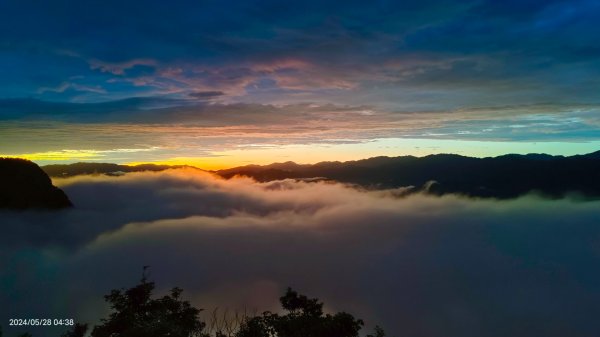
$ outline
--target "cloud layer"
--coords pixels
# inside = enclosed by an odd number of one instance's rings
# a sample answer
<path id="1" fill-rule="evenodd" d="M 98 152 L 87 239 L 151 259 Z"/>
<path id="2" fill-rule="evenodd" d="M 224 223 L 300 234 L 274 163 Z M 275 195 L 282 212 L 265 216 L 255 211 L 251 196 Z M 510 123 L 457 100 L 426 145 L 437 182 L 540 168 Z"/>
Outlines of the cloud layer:
<path id="1" fill-rule="evenodd" d="M 196 103 L 181 99 L 140 98 L 112 102 L 88 104 L 54 103 L 32 100 L 0 100 L 0 130 L 5 141 L 0 144 L 0 155 L 24 157 L 42 163 L 98 160 L 121 163 L 159 161 L 165 162 L 177 158 L 202 158 L 228 156 L 221 161 L 230 162 L 218 167 L 241 165 L 239 150 L 258 151 L 259 163 L 293 160 L 308 162 L 323 160 L 324 148 L 352 143 L 353 157 L 339 157 L 349 149 L 337 149 L 338 155 L 327 159 L 345 160 L 358 159 L 362 156 L 419 154 L 416 148 L 426 148 L 428 143 L 437 143 L 443 149 L 436 152 L 450 152 L 473 156 L 481 156 L 473 142 L 482 142 L 488 156 L 495 154 L 489 149 L 495 146 L 506 147 L 499 153 L 520 152 L 519 146 L 525 144 L 529 152 L 542 152 L 566 155 L 596 151 L 600 132 L 600 109 L 597 105 L 575 104 L 560 105 L 548 104 L 522 106 L 516 105 L 443 111 L 386 111 L 367 105 L 343 105 L 306 103 L 285 105 Z M 283 146 L 313 146 L 312 150 L 316 155 L 307 156 L 300 151 L 286 153 L 293 157 L 284 158 L 278 151 Z M 391 142 L 392 148 L 373 146 L 368 153 L 362 154 L 360 148 L 380 141 Z M 219 91 L 201 91 L 193 93 L 196 97 L 220 97 Z M 461 146 L 452 146 L 455 141 L 466 142 Z M 415 143 L 408 149 L 405 142 Z M 436 150 L 429 150 L 423 154 L 430 154 Z M 550 142 L 561 143 L 554 147 Z"/>
<path id="2" fill-rule="evenodd" d="M 205 157 L 240 147 L 262 146 L 274 139 L 283 144 L 328 144 L 331 140 L 361 142 L 374 139 L 403 137 L 437 139 L 530 142 L 560 142 L 573 153 L 579 142 L 600 139 L 598 118 L 600 82 L 600 51 L 597 47 L 599 4 L 593 0 L 512 1 L 476 0 L 449 2 L 444 0 L 363 2 L 359 1 L 305 1 L 283 6 L 280 1 L 233 1 L 225 5 L 216 1 L 183 0 L 167 4 L 157 1 L 106 1 L 101 4 L 60 0 L 49 2 L 6 0 L 0 6 L 0 131 L 12 137 L 0 145 L 0 154 L 49 159 L 64 150 L 84 151 L 96 159 L 124 162 L 161 161 L 183 157 Z M 141 148 L 166 150 L 103 153 L 97 151 Z M 66 135 L 81 128 L 90 130 L 83 131 L 76 145 Z M 226 137 L 215 137 L 215 132 L 227 132 Z M 81 154 L 71 160 L 91 159 Z M 370 112 L 357 118 L 356 111 Z"/>
<path id="3" fill-rule="evenodd" d="M 248 179 L 221 180 L 196 170 L 176 170 L 157 173 L 134 173 L 119 177 L 79 177 L 56 181 L 68 194 L 77 208 L 57 213 L 1 213 L 0 259 L 1 311 L 2 317 L 65 315 L 93 322 L 105 311 L 100 296 L 113 288 L 133 284 L 139 277 L 142 265 L 152 265 L 152 277 L 164 288 L 178 284 L 200 308 L 216 307 L 274 309 L 278 294 L 288 285 L 324 300 L 331 310 L 346 310 L 366 319 L 369 324 L 382 324 L 391 335 L 529 336 L 533 335 L 556 336 L 572 335 L 593 336 L 599 327 L 597 322 L 600 273 L 596 267 L 600 261 L 598 246 L 598 202 L 578 202 L 571 200 L 545 200 L 529 197 L 510 201 L 470 200 L 455 196 L 436 198 L 419 195 L 397 199 L 395 191 L 364 191 L 334 183 L 282 181 L 261 184 Z"/>
<path id="4" fill-rule="evenodd" d="M 523 103 L 554 101 L 597 102 L 598 49 L 594 47 L 598 30 L 595 19 L 600 9 L 595 1 L 506 1 L 501 4 L 491 0 L 454 2 L 434 0 L 415 3 L 383 1 L 370 5 L 359 1 L 306 1 L 294 4 L 294 11 L 276 1 L 235 1 L 227 6 L 217 2 L 183 1 L 175 4 L 108 1 L 100 4 L 59 1 L 49 4 L 26 1 L 6 1 L 1 5 L 0 66 L 4 68 L 1 84 L 7 97 L 31 97 L 84 101 L 103 100 L 144 95 L 177 95 L 181 98 L 198 91 L 221 91 L 220 99 L 265 102 L 276 97 L 291 100 L 298 95 L 318 100 L 328 96 L 349 101 L 378 102 L 396 106 L 420 105 L 414 99 L 415 90 L 442 106 L 473 104 L 508 98 Z"/>

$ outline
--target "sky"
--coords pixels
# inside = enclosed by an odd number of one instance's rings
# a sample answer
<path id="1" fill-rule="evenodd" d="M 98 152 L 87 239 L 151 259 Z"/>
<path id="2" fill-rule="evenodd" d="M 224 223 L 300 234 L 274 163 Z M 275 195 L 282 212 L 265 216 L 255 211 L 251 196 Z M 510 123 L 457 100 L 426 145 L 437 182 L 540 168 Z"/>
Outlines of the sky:
<path id="1" fill-rule="evenodd" d="M 203 320 L 214 310 L 277 310 L 279 298 L 288 286 L 323 301 L 327 312 L 346 311 L 365 321 L 369 333 L 376 324 L 384 328 L 387 336 L 532 337 L 595 336 L 599 335 L 600 253 L 598 248 L 600 201 L 566 197 L 550 199 L 529 195 L 510 200 L 474 199 L 453 195 L 438 197 L 416 193 L 400 199 L 402 188 L 386 190 L 357 189 L 342 183 L 286 180 L 260 183 L 244 177 L 225 180 L 203 171 L 190 168 L 157 172 L 136 172 L 117 177 L 97 175 L 55 179 L 54 183 L 64 190 L 76 207 L 53 212 L 0 210 L 0 249 L 0 317 L 3 323 L 14 317 L 63 317 L 94 325 L 110 311 L 102 296 L 114 289 L 133 286 L 140 279 L 143 265 L 150 265 L 149 277 L 156 282 L 158 297 L 176 285 L 184 289 L 183 298 L 206 310 Z M 59 336 L 64 327 L 17 327 L 3 324 L 6 337 L 29 331 L 35 336 Z"/>
<path id="2" fill-rule="evenodd" d="M 600 2 L 596 0 L 335 1 L 109 0 L 0 0 L 0 156 L 23 157 L 41 164 L 87 162 L 191 164 L 206 169 L 290 161 L 305 163 L 373 157 L 449 153 L 480 157 L 517 153 L 582 154 L 600 150 Z M 570 195 L 549 200 L 532 194 L 509 200 L 473 199 L 458 195 L 433 196 L 417 193 L 399 198 L 403 190 L 366 190 L 334 182 L 280 180 L 262 183 L 238 176 L 228 181 L 203 171 L 187 168 L 157 172 L 136 172 L 117 177 L 95 175 L 53 179 L 53 183 L 65 191 L 75 207 L 54 212 L 0 210 L 0 242 L 0 324 L 10 336 L 22 331 L 2 323 L 13 317 L 70 317 L 94 324 L 108 313 L 101 295 L 136 283 L 142 265 L 149 265 L 161 293 L 174 285 L 184 288 L 184 297 L 199 307 L 274 309 L 287 285 L 325 301 L 327 311 L 349 311 L 370 325 L 381 324 L 391 336 L 596 336 L 600 329 L 598 304 L 600 300 L 599 201 Z M 35 336 L 48 335 L 50 330 L 37 330 Z"/>
<path id="3" fill-rule="evenodd" d="M 600 3 L 594 0 L 544 1 L 441 1 L 304 1 L 291 3 L 279 1 L 64 1 L 4 0 L 0 5 L 0 155 L 25 157 L 41 164 L 86 161 L 129 163 L 155 162 L 189 164 L 210 168 L 290 160 L 306 163 L 328 160 L 348 160 L 383 155 L 424 155 L 449 152 L 481 157 L 510 153 L 547 153 L 566 156 L 600 150 L 600 50 L 598 46 Z"/>

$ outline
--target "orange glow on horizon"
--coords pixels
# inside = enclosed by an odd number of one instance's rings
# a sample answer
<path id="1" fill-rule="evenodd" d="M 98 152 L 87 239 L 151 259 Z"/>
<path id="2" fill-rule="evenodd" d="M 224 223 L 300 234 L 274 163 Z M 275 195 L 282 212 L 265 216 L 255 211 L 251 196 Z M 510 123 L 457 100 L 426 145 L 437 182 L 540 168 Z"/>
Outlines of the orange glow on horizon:
<path id="1" fill-rule="evenodd" d="M 425 139 L 407 139 L 392 138 L 369 141 L 327 144 L 303 144 L 287 145 L 265 144 L 258 146 L 248 146 L 225 149 L 218 151 L 208 151 L 195 155 L 193 149 L 189 151 L 180 151 L 183 155 L 171 157 L 161 147 L 143 148 L 121 148 L 105 150 L 87 149 L 68 149 L 40 152 L 0 154 L 3 157 L 16 157 L 31 160 L 40 165 L 57 164 L 68 164 L 78 162 L 112 163 L 129 165 L 148 164 L 171 165 L 188 165 L 207 170 L 217 170 L 253 164 L 258 165 L 292 161 L 301 164 L 311 164 L 327 161 L 348 161 L 364 159 L 376 156 L 401 156 L 410 155 L 418 157 L 439 153 L 452 153 L 475 157 L 495 156 L 510 153 L 542 153 L 566 155 L 584 154 L 596 151 L 600 148 L 600 142 L 596 141 L 573 143 L 541 142 L 492 142 Z"/>
<path id="2" fill-rule="evenodd" d="M 178 157 L 164 160 L 153 161 L 133 162 L 128 162 L 123 164 L 126 165 L 133 166 L 137 165 L 150 164 L 158 165 L 181 166 L 179 165 L 192 166 L 200 169 L 207 170 L 218 170 L 230 168 L 234 167 L 239 166 L 247 165 L 249 163 L 244 163 L 226 162 L 221 159 L 208 157 L 194 158 L 196 157 Z"/>

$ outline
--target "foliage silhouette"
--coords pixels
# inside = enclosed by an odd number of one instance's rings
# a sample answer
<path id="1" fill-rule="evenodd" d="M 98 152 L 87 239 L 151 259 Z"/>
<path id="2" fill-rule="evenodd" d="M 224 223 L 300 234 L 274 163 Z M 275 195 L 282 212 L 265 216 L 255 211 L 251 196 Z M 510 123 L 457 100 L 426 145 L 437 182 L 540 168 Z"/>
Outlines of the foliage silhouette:
<path id="1" fill-rule="evenodd" d="M 204 322 L 200 321 L 199 316 L 200 310 L 191 306 L 189 302 L 181 299 L 182 288 L 173 288 L 169 294 L 156 300 L 151 297 L 155 286 L 154 282 L 148 282 L 144 276 L 140 284 L 127 290 L 112 290 L 110 294 L 105 296 L 106 301 L 109 302 L 113 311 L 107 319 L 102 319 L 101 324 L 94 327 L 90 336 L 94 337 L 157 337 L 161 336 L 180 337 L 205 336 L 202 332 L 205 326 Z"/>
<path id="2" fill-rule="evenodd" d="M 61 337 L 84 337 L 88 329 L 88 324 L 82 324 L 76 323 L 72 328 L 72 329 L 68 331 L 61 335 Z"/>
<path id="3" fill-rule="evenodd" d="M 284 296 L 279 299 L 282 306 L 287 312 L 284 316 L 274 313 L 266 312 L 261 316 L 255 317 L 250 319 L 242 325 L 235 337 L 357 337 L 364 323 L 361 319 L 356 319 L 351 315 L 344 312 L 340 312 L 333 315 L 323 313 L 323 304 L 317 299 L 310 299 L 288 288 Z M 376 335 L 379 337 L 384 335 Z"/>
<path id="4" fill-rule="evenodd" d="M 385 333 L 383 329 L 381 327 L 377 326 L 375 326 L 374 330 L 374 334 L 370 334 L 365 337 L 385 337 Z"/>
<path id="5" fill-rule="evenodd" d="M 152 298 L 156 283 L 147 281 L 144 268 L 144 274 L 139 284 L 129 289 L 114 289 L 104 298 L 110 305 L 112 312 L 96 326 L 91 331 L 90 337 L 357 337 L 364 324 L 363 320 L 354 318 L 351 314 L 344 312 L 329 314 L 323 313 L 323 303 L 316 298 L 311 299 L 289 288 L 279 300 L 286 314 L 266 312 L 259 316 L 248 316 L 245 311 L 242 315 L 228 316 L 226 311 L 221 320 L 217 315 L 217 310 L 213 311 L 213 320 L 217 320 L 210 324 L 217 329 L 206 329 L 206 324 L 198 318 L 202 310 L 196 308 L 181 298 L 182 289 L 176 287 L 171 290 L 169 294 L 159 298 Z M 75 324 L 72 328 L 61 335 L 61 337 L 83 337 L 88 335 L 88 324 Z M 374 333 L 366 337 L 385 337 L 384 331 L 377 326 Z M 18 337 L 32 337 L 28 332 Z M 223 322 L 228 317 L 234 320 L 230 322 Z M 2 337 L 2 330 L 0 326 L 0 337 Z"/>

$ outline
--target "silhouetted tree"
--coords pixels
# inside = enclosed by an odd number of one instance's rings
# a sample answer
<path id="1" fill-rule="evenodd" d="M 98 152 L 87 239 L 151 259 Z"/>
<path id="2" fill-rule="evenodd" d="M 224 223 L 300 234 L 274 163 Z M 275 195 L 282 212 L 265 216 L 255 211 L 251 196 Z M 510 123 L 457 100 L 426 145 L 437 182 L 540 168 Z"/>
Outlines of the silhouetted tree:
<path id="1" fill-rule="evenodd" d="M 374 330 L 374 334 L 370 334 L 365 337 L 385 337 L 385 333 L 383 329 L 381 327 L 377 326 L 375 326 Z"/>
<path id="2" fill-rule="evenodd" d="M 210 314 L 210 316 L 207 321 L 206 333 L 211 336 L 218 337 L 234 337 L 237 331 L 239 331 L 241 325 L 246 322 L 252 317 L 256 317 L 256 312 L 250 312 L 246 309 L 239 311 L 236 310 L 232 312 L 226 309 L 219 312 L 219 308 L 215 308 Z"/>
<path id="3" fill-rule="evenodd" d="M 101 324 L 94 327 L 90 337 L 357 337 L 365 322 L 345 312 L 326 315 L 323 311 L 323 303 L 316 298 L 312 299 L 288 288 L 284 296 L 280 297 L 280 302 L 286 314 L 282 315 L 265 311 L 261 316 L 248 316 L 245 311 L 240 315 L 229 316 L 226 311 L 218 318 L 217 310 L 213 311 L 213 323 L 209 329 L 205 330 L 206 324 L 199 319 L 200 309 L 191 306 L 189 302 L 181 299 L 182 290 L 174 287 L 169 294 L 160 298 L 152 298 L 155 284 L 147 280 L 147 266 L 144 270 L 140 284 L 128 289 L 116 289 L 104 298 L 110 304 L 112 311 L 107 318 L 101 320 Z M 77 324 L 60 337 L 84 337 L 88 329 L 88 324 Z M 384 331 L 377 326 L 374 333 L 366 337 L 385 337 Z M 32 337 L 29 333 L 18 337 Z"/>
<path id="4" fill-rule="evenodd" d="M 154 282 L 148 282 L 144 275 L 140 284 L 130 289 L 114 290 L 104 298 L 110 303 L 113 312 L 99 325 L 94 327 L 91 336 L 96 337 L 180 337 L 207 336 L 201 332 L 206 325 L 197 318 L 201 310 L 192 307 L 189 302 L 181 299 L 182 289 L 173 287 L 169 295 L 156 299 L 151 298 L 155 286 Z"/>
<path id="5" fill-rule="evenodd" d="M 359 332 L 364 324 L 362 320 L 356 319 L 351 315 L 344 312 L 340 312 L 333 315 L 323 313 L 323 304 L 317 299 L 310 299 L 288 288 L 284 296 L 279 299 L 282 306 L 288 314 L 282 315 L 266 312 L 261 316 L 252 318 L 245 322 L 237 333 L 236 337 L 353 337 L 357 337 Z"/>
<path id="6" fill-rule="evenodd" d="M 88 329 L 88 324 L 82 324 L 76 323 L 72 328 L 60 336 L 63 337 L 84 337 Z"/>

